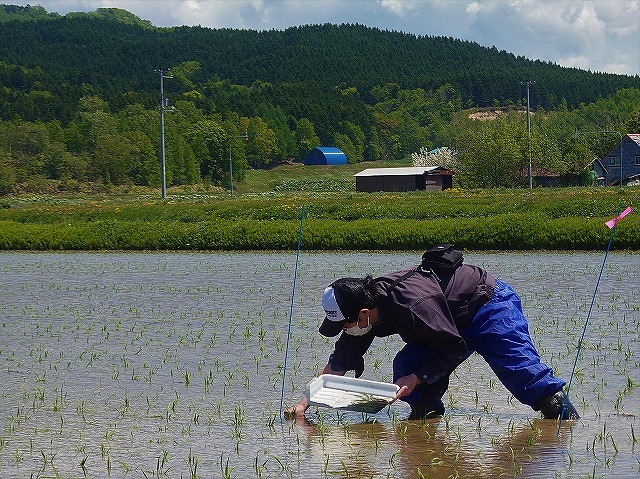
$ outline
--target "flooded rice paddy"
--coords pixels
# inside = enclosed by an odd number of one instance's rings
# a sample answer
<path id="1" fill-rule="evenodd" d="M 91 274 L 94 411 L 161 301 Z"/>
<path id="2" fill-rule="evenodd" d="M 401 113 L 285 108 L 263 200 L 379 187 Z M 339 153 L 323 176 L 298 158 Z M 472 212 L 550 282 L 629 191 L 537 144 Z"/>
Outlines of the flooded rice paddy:
<path id="1" fill-rule="evenodd" d="M 572 423 L 544 420 L 508 393 L 480 357 L 473 356 L 457 369 L 446 397 L 446 416 L 426 421 L 407 421 L 408 407 L 399 402 L 373 416 L 311 408 L 305 421 L 280 420 L 280 404 L 296 254 L 278 253 L 0 253 L 0 478 L 249 478 L 449 478 L 478 477 L 587 478 L 640 476 L 640 254 L 609 254 L 569 395 L 583 418 Z M 545 362 L 553 366 L 557 375 L 568 381 L 603 259 L 600 253 L 467 254 L 467 262 L 483 266 L 511 284 L 522 297 L 532 336 Z M 417 262 L 421 253 L 300 253 L 287 360 L 284 404 L 294 405 L 309 380 L 324 366 L 335 341 L 321 338 L 316 329 L 322 317 L 319 299 L 323 288 L 336 277 L 383 273 Z M 363 378 L 390 382 L 392 357 L 402 345 L 398 337 L 374 341 Z"/>

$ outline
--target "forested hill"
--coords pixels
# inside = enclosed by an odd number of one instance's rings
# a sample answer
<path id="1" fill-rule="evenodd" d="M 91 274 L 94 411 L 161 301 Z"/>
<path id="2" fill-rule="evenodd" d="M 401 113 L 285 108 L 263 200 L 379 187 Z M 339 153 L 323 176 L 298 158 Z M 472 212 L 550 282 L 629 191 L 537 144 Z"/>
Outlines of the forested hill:
<path id="1" fill-rule="evenodd" d="M 576 137 L 575 131 L 638 131 L 640 127 L 640 77 L 588 72 L 516 56 L 467 41 L 442 37 L 425 37 L 355 25 L 314 25 L 267 31 L 191 27 L 159 28 L 123 9 L 107 8 L 62 16 L 39 7 L 0 6 L 0 195 L 42 190 L 40 185 L 67 190 L 86 184 L 153 186 L 161 184 L 160 152 L 166 153 L 166 179 L 169 186 L 201 184 L 228 185 L 242 181 L 247 171 L 301 159 L 317 145 L 335 145 L 344 151 L 349 162 L 412 160 L 415 153 L 449 145 L 455 150 L 456 185 L 464 187 L 523 186 L 529 163 L 563 177 L 568 185 L 583 172 L 586 162 L 608 153 L 619 136 Z M 522 115 L 528 80 L 534 81 L 531 91 L 535 119 L 529 134 Z M 502 114 L 499 122 L 482 122 L 465 110 L 485 106 Z M 159 115 L 161 77 L 165 103 L 172 114 Z M 166 144 L 158 126 L 166 122 Z"/>
<path id="2" fill-rule="evenodd" d="M 148 106 L 157 102 L 157 80 L 153 70 L 193 62 L 187 81 L 166 86 L 182 91 L 201 90 L 210 80 L 224 80 L 241 85 L 251 85 L 257 81 L 274 85 L 295 84 L 305 89 L 305 85 L 339 86 L 344 89 L 354 88 L 365 103 L 376 103 L 375 88 L 392 82 L 403 89 L 422 88 L 430 91 L 450 83 L 460 95 L 463 106 L 481 106 L 519 104 L 524 96 L 522 81 L 536 80 L 536 104 L 550 110 L 562 105 L 570 108 L 609 96 L 622 87 L 640 88 L 640 77 L 597 73 L 561 67 L 551 63 L 531 60 L 471 42 L 445 37 L 424 37 L 355 25 L 318 25 L 289 28 L 283 31 L 257 31 L 193 27 L 157 28 L 127 12 L 116 9 L 101 9 L 92 13 L 75 13 L 64 16 L 42 13 L 42 7 L 17 7 L 1 6 L 0 14 L 0 84 L 19 90 L 44 90 L 75 104 L 80 97 L 88 93 L 100 95 L 116 107 L 133 100 Z M 52 101 L 51 108 L 64 118 L 73 113 Z M 13 111 L 23 117 L 25 112 Z"/>

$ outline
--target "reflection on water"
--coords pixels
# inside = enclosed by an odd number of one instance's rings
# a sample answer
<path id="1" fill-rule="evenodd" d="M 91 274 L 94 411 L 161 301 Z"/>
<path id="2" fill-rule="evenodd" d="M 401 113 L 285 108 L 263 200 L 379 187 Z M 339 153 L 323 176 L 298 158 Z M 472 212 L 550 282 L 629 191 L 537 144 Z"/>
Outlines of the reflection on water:
<path id="1" fill-rule="evenodd" d="M 638 477 L 640 460 L 640 314 L 638 284 L 640 255 L 611 253 L 599 289 L 571 391 L 572 401 L 583 416 L 579 422 L 563 424 L 559 436 L 556 422 L 540 420 L 535 412 L 514 400 L 479 357 L 473 356 L 457 369 L 445 398 L 446 416 L 428 421 L 407 421 L 408 407 L 400 402 L 373 416 L 311 408 L 304 422 L 279 421 L 279 408 L 295 255 L 283 253 L 1 253 L 0 264 L 0 477 L 310 477 L 438 478 L 457 477 Z M 560 376 L 568 380 L 602 260 L 598 254 L 467 254 L 467 261 L 484 266 L 510 283 L 522 297 L 532 336 L 544 359 Z M 300 259 L 286 374 L 285 402 L 292 405 L 328 357 L 334 343 L 316 334 L 320 319 L 319 294 L 334 277 L 378 274 L 417 262 L 418 252 L 398 253 L 302 253 Z M 377 341 L 366 359 L 365 379 L 390 381 L 392 357 L 402 345 L 396 337 Z"/>
<path id="2" fill-rule="evenodd" d="M 558 436 L 555 421 L 513 417 L 483 418 L 494 424 L 474 430 L 468 426 L 478 425 L 481 417 L 448 415 L 444 417 L 420 421 L 365 422 L 328 425 L 322 421 L 314 424 L 308 420 L 298 422 L 297 428 L 305 438 L 305 447 L 312 451 L 314 459 L 328 461 L 327 470 L 333 475 L 348 477 L 372 477 L 382 467 L 393 471 L 392 477 L 431 477 L 438 478 L 461 477 L 507 477 L 520 476 L 536 478 L 549 477 L 549 471 L 565 469 L 568 463 L 568 436 L 570 429 L 569 423 Z M 383 449 L 393 450 L 386 464 L 379 464 Z"/>

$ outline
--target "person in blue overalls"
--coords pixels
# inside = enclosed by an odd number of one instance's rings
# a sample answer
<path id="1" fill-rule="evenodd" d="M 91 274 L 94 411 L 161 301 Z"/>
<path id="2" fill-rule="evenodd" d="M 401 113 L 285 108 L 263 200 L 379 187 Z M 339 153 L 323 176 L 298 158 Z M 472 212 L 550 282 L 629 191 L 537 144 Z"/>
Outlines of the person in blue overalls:
<path id="1" fill-rule="evenodd" d="M 376 337 L 398 334 L 406 344 L 396 355 L 393 362 L 393 380 L 400 388 L 396 397 L 411 405 L 410 419 L 426 418 L 444 414 L 443 396 L 447 389 L 451 372 L 475 351 L 483 357 L 507 389 L 521 402 L 542 413 L 544 418 L 578 419 L 579 415 L 563 391 L 564 381 L 554 376 L 552 369 L 542 362 L 530 336 L 520 299 L 510 286 L 477 266 L 461 264 L 444 281 L 432 271 L 419 267 L 408 268 L 376 278 L 342 278 L 333 282 L 323 293 L 322 303 L 326 316 L 319 329 L 320 334 L 329 337 L 340 336 L 326 366 L 320 373 L 343 375 L 352 369 L 358 378 L 364 370 L 364 355 Z M 307 397 L 302 397 L 298 403 L 286 411 L 288 417 L 302 416 L 307 408 Z"/>

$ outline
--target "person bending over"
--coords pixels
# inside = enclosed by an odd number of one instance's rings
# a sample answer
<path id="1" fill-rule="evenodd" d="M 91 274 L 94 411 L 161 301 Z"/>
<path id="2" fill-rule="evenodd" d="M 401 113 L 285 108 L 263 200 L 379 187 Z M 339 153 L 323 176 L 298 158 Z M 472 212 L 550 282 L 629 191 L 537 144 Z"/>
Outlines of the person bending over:
<path id="1" fill-rule="evenodd" d="M 476 265 L 461 264 L 448 275 L 438 274 L 421 266 L 408 268 L 377 277 L 339 278 L 323 291 L 322 305 L 326 315 L 318 331 L 325 337 L 334 337 L 341 333 L 327 364 L 320 373 L 342 375 L 353 369 L 357 378 L 364 370 L 364 355 L 375 338 L 398 334 L 406 344 L 393 359 L 393 382 L 400 387 L 396 397 L 411 406 L 410 420 L 444 415 L 442 398 L 448 387 L 450 374 L 475 351 L 482 356 L 506 388 L 521 402 L 550 419 L 578 419 L 579 415 L 563 391 L 564 381 L 554 376 L 551 368 L 542 362 L 530 336 L 520 299 L 510 286 Z M 297 404 L 285 411 L 288 418 L 302 417 L 308 407 L 307 398 L 303 396 Z"/>

